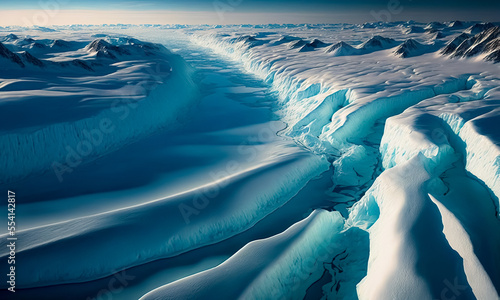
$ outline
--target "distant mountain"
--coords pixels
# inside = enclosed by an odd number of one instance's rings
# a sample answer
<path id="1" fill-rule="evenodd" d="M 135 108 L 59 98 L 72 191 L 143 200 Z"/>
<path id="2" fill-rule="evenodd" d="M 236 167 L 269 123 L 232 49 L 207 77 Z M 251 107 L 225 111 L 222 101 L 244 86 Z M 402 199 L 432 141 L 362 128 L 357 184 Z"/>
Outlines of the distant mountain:
<path id="1" fill-rule="evenodd" d="M 11 63 L 19 66 L 20 67 L 24 68 L 25 66 L 20 57 L 19 56 L 8 49 L 1 43 L 0 44 L 0 57 L 2 57 L 4 61 L 7 61 L 7 63 L 11 64 Z"/>
<path id="2" fill-rule="evenodd" d="M 155 51 L 156 52 L 163 48 L 158 45 L 151 43 L 146 42 L 142 42 L 136 39 L 130 38 L 119 38 L 115 40 L 108 40 L 100 38 L 95 40 L 85 47 L 86 51 L 93 54 L 98 58 L 106 58 L 110 59 L 117 60 L 119 56 L 129 56 L 133 55 L 144 56 L 149 56 L 154 55 Z"/>
<path id="3" fill-rule="evenodd" d="M 394 39 L 382 37 L 383 36 L 376 35 L 360 45 L 360 49 L 369 50 L 378 50 L 387 49 L 395 46 L 397 43 Z"/>
<path id="4" fill-rule="evenodd" d="M 316 48 L 320 48 L 328 46 L 328 44 L 323 42 L 322 41 L 318 39 L 316 39 L 312 40 L 309 44 L 311 47 Z"/>
<path id="5" fill-rule="evenodd" d="M 402 58 L 406 58 L 420 55 L 427 52 L 431 48 L 429 47 L 431 46 L 422 44 L 413 39 L 408 39 L 399 46 L 396 49 L 393 53 L 397 56 Z"/>
<path id="6" fill-rule="evenodd" d="M 358 50 L 350 45 L 342 41 L 328 47 L 325 49 L 325 53 L 330 53 L 335 56 L 346 56 L 356 54 Z"/>
<path id="7" fill-rule="evenodd" d="M 500 62 L 500 27 L 494 26 L 479 33 L 471 37 L 469 35 L 463 34 L 452 40 L 440 53 L 444 55 L 450 55 L 450 57 L 458 57 L 463 58 L 483 55 L 486 61 Z M 489 25 L 485 25 L 485 27 L 489 27 Z"/>
<path id="8" fill-rule="evenodd" d="M 480 33 L 488 29 L 495 27 L 495 25 L 491 23 L 479 23 L 475 24 L 466 30 L 465 32 L 474 35 Z"/>
<path id="9" fill-rule="evenodd" d="M 419 26 L 410 26 L 410 27 L 403 29 L 403 33 L 407 34 L 418 33 L 423 33 L 425 31 L 424 28 L 423 28 Z"/>

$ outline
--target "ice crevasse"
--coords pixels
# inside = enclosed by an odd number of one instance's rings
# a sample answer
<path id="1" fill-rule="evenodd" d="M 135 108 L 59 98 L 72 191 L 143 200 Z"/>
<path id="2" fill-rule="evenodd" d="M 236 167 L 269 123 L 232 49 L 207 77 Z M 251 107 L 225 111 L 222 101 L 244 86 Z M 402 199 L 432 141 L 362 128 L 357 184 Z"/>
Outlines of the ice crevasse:
<path id="1" fill-rule="evenodd" d="M 498 102 L 500 98 L 499 80 L 494 64 L 450 61 L 444 58 L 426 57 L 428 61 L 403 60 L 394 65 L 394 59 L 383 55 L 368 58 L 358 73 L 353 70 L 355 61 L 342 58 L 331 59 L 324 53 L 296 54 L 291 61 L 283 58 L 293 54 L 278 48 L 272 42 L 252 47 L 238 39 L 223 38 L 217 35 L 203 36 L 203 45 L 231 58 L 241 61 L 247 69 L 269 82 L 280 95 L 279 113 L 288 125 L 284 132 L 312 150 L 337 156 L 353 151 L 353 144 L 362 147 L 381 144 L 382 167 L 387 168 L 395 165 L 395 159 L 409 159 L 417 153 L 422 146 L 408 147 L 409 151 L 391 157 L 392 145 L 402 145 L 407 140 L 396 132 L 406 126 L 394 126 L 390 117 L 399 115 L 409 108 L 444 99 L 435 110 L 439 118 L 443 119 L 464 144 L 466 169 L 488 186 L 495 198 L 499 199 L 500 165 L 499 138 L 495 128 L 498 123 Z M 423 150 L 430 153 L 439 149 L 434 146 Z M 468 69 L 468 74 L 456 73 L 457 69 Z M 419 128 L 410 128 L 415 135 L 419 133 Z M 194 35 L 193 40 L 200 43 L 201 37 Z M 377 132 L 383 133 L 383 139 L 379 136 Z"/>

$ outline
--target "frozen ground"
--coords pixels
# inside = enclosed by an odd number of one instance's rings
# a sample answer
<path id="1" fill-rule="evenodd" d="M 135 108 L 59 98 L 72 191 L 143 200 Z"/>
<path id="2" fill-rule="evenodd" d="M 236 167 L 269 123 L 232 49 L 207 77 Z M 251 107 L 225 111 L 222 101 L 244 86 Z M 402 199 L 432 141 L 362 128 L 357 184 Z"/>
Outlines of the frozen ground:
<path id="1" fill-rule="evenodd" d="M 99 299 L 110 295 L 115 299 L 237 299 L 469 299 L 498 299 L 500 291 L 500 134 L 500 103 L 499 24 L 483 23 L 428 23 L 403 22 L 354 25 L 160 26 L 55 27 L 53 31 L 3 28 L 0 78 L 2 186 L 17 191 L 19 225 L 17 295 L 20 299 Z M 129 274 L 118 289 L 108 287 L 123 270 Z M 0 243 L 0 266 L 7 268 L 4 234 Z"/>

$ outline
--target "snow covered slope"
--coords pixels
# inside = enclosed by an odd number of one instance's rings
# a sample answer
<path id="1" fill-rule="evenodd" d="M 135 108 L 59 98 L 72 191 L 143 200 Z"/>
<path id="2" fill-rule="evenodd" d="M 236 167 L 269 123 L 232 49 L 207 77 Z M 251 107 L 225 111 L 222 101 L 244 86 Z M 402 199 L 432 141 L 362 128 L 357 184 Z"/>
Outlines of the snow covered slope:
<path id="1" fill-rule="evenodd" d="M 0 103 L 1 113 L 0 151 L 4 154 L 0 160 L 1 169 L 0 182 L 12 181 L 36 173 L 54 171 L 61 180 L 77 166 L 123 146 L 135 138 L 148 135 L 161 127 L 175 127 L 179 116 L 191 106 L 196 93 L 196 88 L 191 79 L 192 69 L 178 56 L 173 54 L 163 46 L 127 38 L 98 38 L 93 40 L 89 34 L 76 41 L 23 38 L 9 34 L 0 45 L 1 73 Z M 24 105 L 33 108 L 25 111 L 19 109 Z M 35 49 L 34 44 L 45 45 Z"/>

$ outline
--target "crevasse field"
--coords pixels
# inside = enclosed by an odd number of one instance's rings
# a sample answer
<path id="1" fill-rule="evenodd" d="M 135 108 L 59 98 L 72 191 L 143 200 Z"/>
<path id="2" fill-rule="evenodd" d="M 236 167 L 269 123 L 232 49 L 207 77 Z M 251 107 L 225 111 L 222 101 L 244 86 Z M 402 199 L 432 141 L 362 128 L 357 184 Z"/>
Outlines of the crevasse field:
<path id="1" fill-rule="evenodd" d="M 0 187 L 16 192 L 16 294 L 7 293 L 8 283 L 1 280 L 1 299 L 399 299 L 500 299 L 500 24 L 458 22 L 424 24 L 413 22 L 317 25 L 159 26 L 104 26 L 0 27 Z M 7 227 L 0 227 L 0 270 L 8 270 Z"/>

